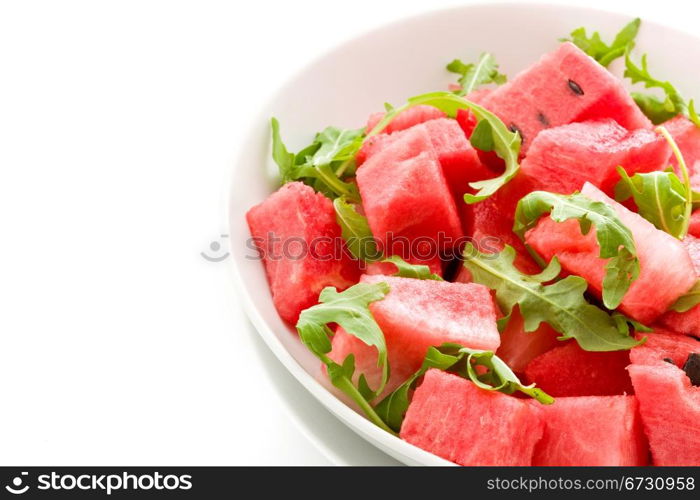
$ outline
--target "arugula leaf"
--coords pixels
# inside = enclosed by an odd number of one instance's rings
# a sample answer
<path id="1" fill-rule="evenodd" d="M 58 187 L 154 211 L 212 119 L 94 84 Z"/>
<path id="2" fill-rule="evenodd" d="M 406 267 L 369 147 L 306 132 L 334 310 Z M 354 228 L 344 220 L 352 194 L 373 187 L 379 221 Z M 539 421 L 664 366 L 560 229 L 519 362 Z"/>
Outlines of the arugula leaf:
<path id="1" fill-rule="evenodd" d="M 655 125 L 666 121 L 681 113 L 689 114 L 689 108 L 684 99 L 673 85 L 668 81 L 659 80 L 651 76 L 648 70 L 647 54 L 642 55 L 640 67 L 631 60 L 629 50 L 625 55 L 625 69 L 624 76 L 629 78 L 634 83 L 642 83 L 646 89 L 655 88 L 660 89 L 664 94 L 663 100 L 655 96 L 636 92 L 631 93 L 633 98 L 642 111 Z M 693 105 L 692 115 L 697 118 Z M 694 119 L 696 126 L 699 122 Z"/>
<path id="2" fill-rule="evenodd" d="M 394 264 L 397 268 L 397 271 L 394 276 L 418 279 L 422 279 L 444 281 L 442 277 L 431 272 L 429 266 L 425 265 L 415 265 L 407 263 L 405 260 L 398 256 L 395 255 L 384 259 L 381 261 Z"/>
<path id="3" fill-rule="evenodd" d="M 687 235 L 690 225 L 695 196 L 695 194 L 692 189 L 689 171 L 681 151 L 673 137 L 664 126 L 659 126 L 655 130 L 664 137 L 668 143 L 677 161 L 679 169 L 683 177 L 684 193 L 685 200 L 684 209 L 682 216 L 682 224 L 679 230 L 678 238 L 682 239 Z"/>
<path id="4" fill-rule="evenodd" d="M 465 247 L 463 265 L 471 272 L 474 282 L 480 283 L 495 291 L 497 301 L 501 310 L 506 316 L 510 315 L 514 306 L 518 305 L 524 320 L 524 328 L 527 333 L 537 329 L 541 322 L 545 322 L 561 334 L 560 340 L 574 338 L 582 349 L 589 351 L 612 351 L 629 349 L 641 343 L 628 334 L 621 334 L 618 322 L 603 310 L 587 302 L 584 296 L 588 286 L 586 280 L 578 276 L 571 275 L 551 284 L 545 284 L 556 278 L 561 270 L 557 258 L 553 259 L 541 274 L 533 275 L 522 274 L 514 265 L 515 250 L 507 245 L 499 254 L 486 254 L 480 252 L 469 242 Z"/>
<path id="5" fill-rule="evenodd" d="M 328 127 L 316 135 L 312 144 L 295 154 L 288 151 L 281 138 L 278 121 L 274 116 L 271 120 L 272 138 L 272 156 L 279 169 L 281 182 L 285 183 L 297 180 L 305 182 L 332 199 L 342 195 L 354 202 L 360 202 L 359 192 L 355 184 L 344 180 L 348 176 L 354 173 L 354 158 L 362 143 L 363 137 L 363 130 L 343 130 L 333 127 Z"/>
<path id="6" fill-rule="evenodd" d="M 616 311 L 611 314 L 612 318 L 615 322 L 621 335 L 627 335 L 630 328 L 637 332 L 644 333 L 653 332 L 654 329 L 628 317 L 625 315 L 617 311 Z"/>
<path id="7" fill-rule="evenodd" d="M 676 300 L 676 302 L 668 309 L 681 313 L 686 312 L 691 309 L 700 304 L 700 279 L 691 289 Z"/>
<path id="8" fill-rule="evenodd" d="M 687 198 L 686 187 L 672 169 L 645 173 L 638 173 L 630 177 L 622 167 L 617 167 L 621 179 L 615 188 L 615 199 L 620 202 L 633 198 L 640 215 L 652 223 L 659 229 L 677 238 L 682 239 L 686 224 L 685 216 L 686 212 Z"/>
<path id="9" fill-rule="evenodd" d="M 603 42 L 598 31 L 594 32 L 589 38 L 585 28 L 581 27 L 571 32 L 569 38 L 560 39 L 560 41 L 570 41 L 601 64 L 606 67 L 613 61 L 623 55 L 634 47 L 634 41 L 638 33 L 641 21 L 638 17 L 625 26 L 617 35 L 610 46 Z"/>
<path id="10" fill-rule="evenodd" d="M 470 204 L 486 199 L 508 182 L 516 175 L 520 167 L 518 158 L 521 144 L 521 138 L 517 132 L 513 132 L 494 114 L 482 107 L 462 97 L 449 92 L 435 92 L 420 95 L 410 98 L 406 104 L 398 108 L 392 108 L 366 137 L 370 137 L 381 132 L 394 118 L 399 113 L 417 105 L 429 105 L 441 110 L 454 119 L 458 110 L 463 109 L 470 109 L 478 121 L 477 129 L 481 128 L 480 135 L 481 141 L 474 141 L 472 135 L 472 145 L 479 149 L 489 146 L 487 151 L 493 150 L 506 164 L 505 170 L 500 176 L 490 179 L 469 183 L 471 187 L 479 191 L 474 195 L 465 193 L 464 200 Z M 483 137 L 490 137 L 490 141 L 485 141 Z"/>
<path id="11" fill-rule="evenodd" d="M 384 298 L 389 291 L 389 285 L 383 282 L 373 284 L 359 283 L 340 293 L 333 287 L 325 287 L 319 295 L 319 304 L 302 311 L 296 326 L 302 343 L 326 365 L 329 377 L 332 383 L 352 398 L 375 424 L 391 432 L 376 414 L 370 403 L 375 398 L 384 390 L 390 372 L 387 349 L 383 333 L 369 310 L 369 304 Z M 352 383 L 354 372 L 354 358 L 346 359 L 341 366 L 326 355 L 332 351 L 330 338 L 333 334 L 327 324 L 337 323 L 348 333 L 356 337 L 366 344 L 377 348 L 378 354 L 377 366 L 382 368 L 382 378 L 379 387 L 373 390 L 369 388 L 364 373 L 360 375 L 357 387 Z"/>
<path id="12" fill-rule="evenodd" d="M 629 229 L 622 223 L 614 210 L 605 203 L 593 200 L 579 193 L 563 195 L 540 191 L 535 191 L 527 195 L 519 201 L 516 210 L 513 231 L 524 241 L 527 230 L 535 227 L 540 217 L 548 213 L 555 222 L 563 222 L 570 219 L 578 220 L 582 234 L 588 234 L 592 223 L 596 228 L 596 235 L 600 250 L 600 258 L 610 259 L 606 266 L 606 274 L 603 281 L 603 303 L 610 309 L 615 309 L 620 303 L 632 282 L 639 276 L 640 269 L 633 237 Z"/>
<path id="13" fill-rule="evenodd" d="M 491 351 L 473 350 L 454 343 L 446 343 L 438 347 L 430 347 L 420 369 L 410 377 L 392 393 L 386 397 L 376 406 L 375 410 L 388 426 L 397 432 L 399 431 L 409 405 L 409 392 L 414 389 L 417 382 L 429 369 L 433 368 L 445 371 L 449 370 L 456 374 L 471 381 L 483 390 L 495 390 L 509 394 L 519 391 L 530 396 L 543 404 L 550 404 L 554 402 L 553 398 L 540 389 L 536 388 L 534 384 L 525 386 L 505 363 Z M 476 366 L 487 368 L 480 373 L 477 372 Z"/>
<path id="14" fill-rule="evenodd" d="M 498 65 L 493 55 L 487 52 L 481 54 L 476 64 L 472 63 L 464 63 L 460 59 L 456 59 L 449 63 L 446 68 L 449 71 L 461 75 L 458 81 L 461 88 L 453 93 L 462 96 L 467 95 L 480 86 L 492 83 L 500 85 L 507 81 L 507 76 L 498 72 Z"/>
<path id="15" fill-rule="evenodd" d="M 367 218 L 363 215 L 357 212 L 356 206 L 350 203 L 345 196 L 340 196 L 333 201 L 336 214 L 336 219 L 341 228 L 341 234 L 346 243 L 348 248 L 355 258 L 367 262 L 371 262 L 376 261 L 382 258 L 382 253 L 378 248 L 368 223 Z"/>
<path id="16" fill-rule="evenodd" d="M 692 98 L 689 102 L 688 107 L 688 117 L 696 126 L 700 127 L 700 118 L 696 112 L 695 108 L 694 101 Z"/>

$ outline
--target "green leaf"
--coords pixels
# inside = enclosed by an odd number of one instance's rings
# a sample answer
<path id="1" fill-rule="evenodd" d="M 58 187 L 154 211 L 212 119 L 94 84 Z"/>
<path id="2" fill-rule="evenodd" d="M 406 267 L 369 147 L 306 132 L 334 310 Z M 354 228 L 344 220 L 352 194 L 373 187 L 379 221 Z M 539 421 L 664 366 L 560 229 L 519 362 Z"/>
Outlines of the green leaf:
<path id="1" fill-rule="evenodd" d="M 593 32 L 590 38 L 587 34 L 585 28 L 581 27 L 575 30 L 570 33 L 570 38 L 560 40 L 563 41 L 570 41 L 602 65 L 607 67 L 612 61 L 622 56 L 634 47 L 634 41 L 638 33 L 641 21 L 638 17 L 625 26 L 617 35 L 610 46 L 603 42 L 598 31 Z"/>
<path id="2" fill-rule="evenodd" d="M 615 322 L 621 335 L 627 335 L 630 328 L 637 332 L 644 333 L 653 332 L 654 329 L 636 321 L 619 312 L 615 311 L 610 315 Z"/>
<path id="3" fill-rule="evenodd" d="M 281 138 L 279 127 L 279 123 L 277 119 L 273 117 L 271 120 L 272 140 L 272 153 L 273 159 L 278 166 L 279 172 L 283 183 L 290 181 L 295 167 L 295 155 L 288 151 Z"/>
<path id="4" fill-rule="evenodd" d="M 446 343 L 438 347 L 430 347 L 419 370 L 410 377 L 393 392 L 382 400 L 375 408 L 377 413 L 389 427 L 397 432 L 399 431 L 409 405 L 409 393 L 415 386 L 417 382 L 429 369 L 450 370 L 455 374 L 471 381 L 483 390 L 496 390 L 509 394 L 518 391 L 528 395 L 543 404 L 550 404 L 554 402 L 553 398 L 540 389 L 536 388 L 534 384 L 525 386 L 505 363 L 491 351 L 473 350 L 454 343 Z M 487 368 L 478 373 L 476 366 Z"/>
<path id="5" fill-rule="evenodd" d="M 354 173 L 355 156 L 362 144 L 363 136 L 363 130 L 343 130 L 333 127 L 328 127 L 316 135 L 312 144 L 299 151 L 296 155 L 288 151 L 281 138 L 277 118 L 272 118 L 271 122 L 272 134 L 272 156 L 278 166 L 282 184 L 293 181 L 302 181 L 332 199 L 344 195 L 349 201 L 360 202 L 358 187 L 352 182 L 348 182 L 344 179 Z"/>
<path id="6" fill-rule="evenodd" d="M 356 402 L 372 422 L 391 432 L 376 414 L 370 403 L 375 398 L 384 390 L 390 371 L 386 344 L 383 333 L 369 310 L 369 304 L 384 298 L 389 291 L 388 283 L 381 282 L 372 284 L 359 283 L 340 293 L 333 287 L 324 288 L 319 297 L 319 304 L 302 311 L 296 326 L 302 343 L 326 365 L 331 382 Z M 327 355 L 332 348 L 330 339 L 333 333 L 327 325 L 332 323 L 340 325 L 347 333 L 356 337 L 367 345 L 376 347 L 378 353 L 377 366 L 382 369 L 382 378 L 379 387 L 372 389 L 367 385 L 365 378 L 361 374 L 357 387 L 353 384 L 352 379 L 355 370 L 354 359 L 345 359 L 342 365 L 334 362 Z"/>
<path id="7" fill-rule="evenodd" d="M 688 116 L 691 121 L 697 126 L 700 127 L 700 118 L 696 112 L 694 102 L 695 101 L 691 99 L 688 105 Z"/>
<path id="8" fill-rule="evenodd" d="M 458 81 L 461 89 L 455 92 L 459 96 L 467 95 L 480 86 L 492 83 L 500 85 L 506 82 L 508 77 L 498 72 L 498 65 L 493 55 L 489 53 L 482 53 L 476 63 L 472 63 L 466 64 L 457 58 L 447 65 L 447 70 L 454 73 L 461 75 Z"/>
<path id="9" fill-rule="evenodd" d="M 535 331 L 541 323 L 545 322 L 562 335 L 559 340 L 574 338 L 583 349 L 589 351 L 612 351 L 629 349 L 640 343 L 628 334 L 620 334 L 618 323 L 605 311 L 587 302 L 584 296 L 588 286 L 587 281 L 578 276 L 571 275 L 551 284 L 546 284 L 559 274 L 560 268 L 557 259 L 553 259 L 542 273 L 535 275 L 522 274 L 513 264 L 516 253 L 512 247 L 506 246 L 503 251 L 497 254 L 485 254 L 477 251 L 470 242 L 464 250 L 464 266 L 471 272 L 474 282 L 482 284 L 495 291 L 497 301 L 501 310 L 507 317 L 517 304 L 524 319 L 524 327 L 527 332 Z"/>
<path id="10" fill-rule="evenodd" d="M 471 110 L 478 122 L 487 121 L 489 125 L 493 144 L 492 148 L 500 158 L 504 160 L 506 166 L 505 170 L 500 176 L 490 179 L 469 183 L 471 187 L 479 191 L 474 195 L 466 194 L 464 198 L 467 203 L 475 203 L 489 197 L 514 177 L 517 173 L 520 167 L 518 159 L 521 143 L 521 139 L 518 133 L 512 131 L 494 114 L 482 107 L 462 97 L 449 92 L 435 92 L 417 96 L 410 98 L 406 104 L 387 113 L 367 136 L 370 137 L 380 132 L 401 112 L 418 105 L 426 105 L 434 107 L 443 111 L 450 117 L 455 117 L 458 110 L 463 109 Z"/>
<path id="11" fill-rule="evenodd" d="M 648 70 L 647 56 L 645 53 L 641 59 L 641 65 L 637 65 L 632 61 L 629 51 L 625 55 L 625 69 L 624 76 L 630 79 L 634 83 L 641 83 L 645 88 L 649 89 L 653 88 L 660 89 L 664 95 L 663 99 L 650 95 L 633 92 L 632 97 L 645 115 L 655 124 L 664 122 L 680 113 L 688 113 L 688 107 L 680 94 L 677 90 L 670 82 L 657 79 L 652 76 Z"/>
<path id="12" fill-rule="evenodd" d="M 682 217 L 682 224 L 678 231 L 678 238 L 683 239 L 687 235 L 690 225 L 695 195 L 692 189 L 689 171 L 682 153 L 675 140 L 668 130 L 663 126 L 656 127 L 656 132 L 662 135 L 668 143 L 677 161 L 678 168 L 681 172 L 684 189 L 684 196 L 685 200 L 684 207 L 684 211 Z"/>
<path id="13" fill-rule="evenodd" d="M 382 260 L 382 262 L 386 262 L 394 264 L 397 268 L 397 272 L 393 275 L 395 276 L 418 279 L 426 279 L 431 280 L 444 281 L 442 277 L 431 272 L 429 266 L 425 265 L 414 265 L 408 263 L 400 257 L 395 255 Z"/>
<path id="14" fill-rule="evenodd" d="M 341 196 L 334 200 L 334 207 L 336 215 L 336 219 L 341 228 L 341 234 L 346 243 L 348 248 L 355 258 L 367 262 L 371 262 L 376 261 L 382 258 L 382 253 L 378 248 L 368 223 L 367 218 L 363 215 L 357 212 L 356 206 L 348 202 L 347 197 Z"/>
<path id="15" fill-rule="evenodd" d="M 600 258 L 610 259 L 606 266 L 606 275 L 603 281 L 603 303 L 610 309 L 617 308 L 632 282 L 638 277 L 640 268 L 632 232 L 622 223 L 613 208 L 602 202 L 593 200 L 579 193 L 563 195 L 540 191 L 535 191 L 522 198 L 517 205 L 513 230 L 524 242 L 527 230 L 535 227 L 540 217 L 549 213 L 553 221 L 562 222 L 571 219 L 578 219 L 582 234 L 587 234 L 592 223 L 596 228 L 596 235 L 600 250 Z"/>
<path id="16" fill-rule="evenodd" d="M 691 309 L 700 304 L 700 281 L 698 281 L 690 290 L 677 299 L 675 303 L 669 309 L 681 313 L 686 312 Z"/>
<path id="17" fill-rule="evenodd" d="M 659 229 L 677 238 L 682 238 L 686 225 L 685 221 L 687 198 L 686 187 L 676 174 L 671 170 L 646 173 L 638 173 L 630 177 L 622 167 L 617 167 L 621 178 L 615 189 L 615 197 L 617 201 L 624 201 L 633 198 L 640 215 L 652 223 Z"/>

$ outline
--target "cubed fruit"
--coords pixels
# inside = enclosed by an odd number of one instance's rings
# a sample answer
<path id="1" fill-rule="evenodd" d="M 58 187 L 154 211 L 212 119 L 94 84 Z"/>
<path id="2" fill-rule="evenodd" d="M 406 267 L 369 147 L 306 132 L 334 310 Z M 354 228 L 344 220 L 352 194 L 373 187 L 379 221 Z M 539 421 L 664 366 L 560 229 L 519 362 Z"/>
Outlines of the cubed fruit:
<path id="1" fill-rule="evenodd" d="M 522 161 L 522 171 L 536 181 L 536 189 L 565 194 L 570 194 L 581 189 L 584 183 L 588 181 L 609 195 L 613 194 L 615 185 L 621 179 L 616 167 L 622 166 L 630 176 L 635 173 L 662 170 L 667 167 L 671 151 L 665 139 L 651 130 L 641 129 L 630 132 L 611 119 L 568 124 L 543 130 L 532 142 L 526 158 Z"/>
<path id="2" fill-rule="evenodd" d="M 630 360 L 633 364 L 640 365 L 658 365 L 671 363 L 682 369 L 690 353 L 696 352 L 700 352 L 700 342 L 694 338 L 659 328 L 655 328 L 653 333 L 645 333 L 637 335 L 648 337 L 645 343 L 635 347 L 630 352 Z"/>
<path id="3" fill-rule="evenodd" d="M 395 142 L 400 141 L 408 134 L 413 134 L 416 128 L 424 129 L 430 138 L 430 143 L 438 158 L 446 179 L 454 194 L 461 195 L 468 191 L 468 182 L 485 179 L 494 176 L 493 172 L 482 165 L 474 148 L 470 145 L 456 121 L 445 118 L 438 118 L 414 126 L 409 129 L 393 133 L 389 135 L 382 134 L 369 138 L 365 143 L 359 153 L 357 159 L 358 165 L 362 165 L 365 161 Z"/>
<path id="4" fill-rule="evenodd" d="M 496 351 L 501 340 L 496 325 L 496 310 L 489 290 L 481 284 L 467 284 L 374 275 L 364 275 L 360 281 L 364 283 L 387 282 L 391 290 L 384 299 L 370 304 L 371 312 L 384 334 L 389 355 L 391 378 L 387 391 L 391 391 L 419 368 L 430 346 L 438 346 L 447 342 L 454 342 L 470 348 Z M 351 353 L 355 355 L 357 373 L 365 373 L 372 388 L 377 386 L 381 373 L 377 366 L 377 348 L 367 346 L 339 328 L 334 337 L 331 358 L 340 363 Z"/>
<path id="5" fill-rule="evenodd" d="M 659 466 L 700 466 L 700 387 L 693 386 L 683 370 L 669 363 L 661 363 L 654 365 L 632 364 L 629 368 L 630 375 L 640 407 L 640 412 L 645 431 L 649 441 L 653 464 Z"/>
<path id="6" fill-rule="evenodd" d="M 512 246 L 517 252 L 515 264 L 521 271 L 530 274 L 539 273 L 541 269 L 529 254 L 522 242 L 512 230 L 513 226 L 515 209 L 519 200 L 533 190 L 533 180 L 521 172 L 517 176 L 491 197 L 470 206 L 466 206 L 463 212 L 464 226 L 471 230 L 472 243 L 483 253 L 496 253 L 502 250 L 506 244 Z"/>
<path id="7" fill-rule="evenodd" d="M 597 396 L 631 394 L 633 390 L 626 369 L 629 363 L 629 351 L 595 352 L 586 351 L 580 348 L 577 343 L 572 341 L 542 354 L 531 361 L 525 370 L 526 380 L 531 383 L 535 383 L 543 390 L 554 397 L 565 396 Z"/>
<path id="8" fill-rule="evenodd" d="M 651 127 L 651 123 L 639 109 L 629 95 L 622 82 L 573 44 L 567 42 L 562 44 L 557 50 L 542 57 L 539 61 L 487 96 L 482 104 L 501 118 L 507 126 L 521 133 L 523 139 L 522 154 L 526 153 L 530 145 L 539 132 L 547 128 L 569 123 L 610 117 L 628 130 Z"/>
<path id="9" fill-rule="evenodd" d="M 357 261 L 350 258 L 341 236 L 341 230 L 337 223 L 333 206 L 329 199 L 299 181 L 285 185 L 262 202 L 249 210 L 246 216 L 254 243 L 259 250 L 264 263 L 272 294 L 274 303 L 281 317 L 288 322 L 295 323 L 301 311 L 315 304 L 321 290 L 327 286 L 333 286 L 341 290 L 357 282 L 360 273 Z"/>
<path id="10" fill-rule="evenodd" d="M 700 190 L 700 128 L 683 115 L 679 114 L 678 116 L 663 124 L 672 136 L 677 144 L 681 152 L 691 177 L 692 184 L 694 189 Z M 669 161 L 676 169 L 680 176 L 677 159 L 673 155 Z"/>
<path id="11" fill-rule="evenodd" d="M 692 214 L 689 229 L 689 233 L 697 238 L 700 238 L 700 210 L 697 210 Z"/>
<path id="12" fill-rule="evenodd" d="M 586 397 L 558 397 L 553 404 L 544 406 L 540 405 L 545 423 L 543 437 L 536 445 L 533 458 L 533 466 L 642 466 L 648 463 L 648 446 L 638 411 L 638 404 L 634 396 L 588 396 Z"/>
<path id="13" fill-rule="evenodd" d="M 662 325 L 670 329 L 683 334 L 690 335 L 700 336 L 700 305 L 698 305 L 685 312 L 680 312 L 669 310 L 660 317 L 659 322 Z M 696 273 L 700 280 L 700 239 L 689 235 L 682 241 L 687 250 L 694 264 Z"/>
<path id="14" fill-rule="evenodd" d="M 691 288 L 696 280 L 693 264 L 684 245 L 669 234 L 655 228 L 650 222 L 611 199 L 590 183 L 585 183 L 581 193 L 593 200 L 604 202 L 613 208 L 624 225 L 630 229 L 634 239 L 641 270 L 638 278 L 633 282 L 624 297 L 619 309 L 630 317 L 645 324 L 650 324 L 683 294 Z M 572 274 L 581 276 L 588 281 L 590 291 L 600 298 L 607 260 L 599 258 L 599 248 L 596 239 L 594 226 L 586 236 L 581 234 L 578 221 L 570 220 L 563 223 L 557 223 L 546 217 L 539 221 L 538 225 L 526 234 L 526 242 L 547 261 L 557 256 L 564 270 Z"/>
<path id="15" fill-rule="evenodd" d="M 398 131 L 405 130 L 414 126 L 432 119 L 441 118 L 446 116 L 444 112 L 434 107 L 425 105 L 419 105 L 407 109 L 396 116 L 381 133 L 389 134 Z M 368 134 L 385 116 L 385 112 L 379 112 L 371 114 L 365 127 Z"/>
<path id="16" fill-rule="evenodd" d="M 410 129 L 402 138 L 369 158 L 357 172 L 357 181 L 363 201 L 365 211 L 371 230 L 381 249 L 388 255 L 398 254 L 404 257 L 435 248 L 445 250 L 457 244 L 463 235 L 455 203 L 427 131 L 421 128 Z"/>
<path id="17" fill-rule="evenodd" d="M 535 331 L 526 332 L 524 328 L 524 320 L 517 306 L 513 311 L 506 327 L 501 334 L 501 344 L 496 354 L 515 372 L 523 373 L 532 360 L 563 344 L 558 339 L 559 334 L 544 322 Z"/>
<path id="18" fill-rule="evenodd" d="M 471 382 L 456 375 L 430 369 L 414 394 L 401 429 L 400 437 L 406 441 L 450 461 L 467 466 L 531 466 L 533 452 L 536 442 L 542 437 L 543 427 L 540 408 L 525 401 L 503 393 L 481 389 Z"/>

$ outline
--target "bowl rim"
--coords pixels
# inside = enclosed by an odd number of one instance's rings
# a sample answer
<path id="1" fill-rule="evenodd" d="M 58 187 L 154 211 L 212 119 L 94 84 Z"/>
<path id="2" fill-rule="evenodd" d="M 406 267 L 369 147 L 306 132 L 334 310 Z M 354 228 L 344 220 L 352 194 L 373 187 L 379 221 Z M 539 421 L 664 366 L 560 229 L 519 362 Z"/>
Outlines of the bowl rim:
<path id="1" fill-rule="evenodd" d="M 340 400 L 302 366 L 283 345 L 258 309 L 242 277 L 239 263 L 232 252 L 229 269 L 239 298 L 246 315 L 273 354 L 296 379 L 331 413 L 357 434 L 390 455 L 405 463 L 407 458 L 414 464 L 448 466 L 457 465 L 405 441 L 383 430 Z M 365 30 L 361 30 L 337 43 L 326 48 L 300 66 L 276 86 L 252 120 L 250 128 L 237 143 L 240 148 L 230 168 L 225 195 L 227 228 L 231 228 L 243 214 L 235 210 L 235 196 L 240 187 L 236 182 L 237 165 L 246 163 L 246 147 L 260 139 L 261 127 L 266 127 L 269 122 L 269 108 L 271 103 L 277 100 L 294 81 L 336 52 L 346 48 L 370 35 L 430 16 L 444 16 L 452 12 L 476 9 L 526 8 L 531 9 L 559 9 L 626 18 L 636 17 L 619 10 L 543 1 L 530 2 L 496 1 L 482 0 L 465 4 L 423 10 Z M 697 35 L 685 29 L 643 18 L 644 25 L 651 25 L 698 39 Z"/>

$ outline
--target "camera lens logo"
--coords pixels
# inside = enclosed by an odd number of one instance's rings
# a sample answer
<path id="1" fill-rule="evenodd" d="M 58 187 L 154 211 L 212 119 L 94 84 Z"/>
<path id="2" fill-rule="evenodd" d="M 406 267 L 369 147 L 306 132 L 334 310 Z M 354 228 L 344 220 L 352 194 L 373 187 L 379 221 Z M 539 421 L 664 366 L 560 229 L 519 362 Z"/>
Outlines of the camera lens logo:
<path id="1" fill-rule="evenodd" d="M 222 248 L 222 243 L 219 241 L 212 241 L 209 245 L 208 250 L 200 253 L 201 256 L 206 260 L 212 262 L 221 262 L 227 258 L 230 254 L 226 249 Z M 221 237 L 222 240 L 228 238 L 228 234 L 222 234 Z"/>
<path id="2" fill-rule="evenodd" d="M 29 472 L 21 472 L 21 475 L 13 478 L 10 485 L 6 485 L 5 487 L 7 491 L 13 494 L 19 495 L 25 493 L 29 488 L 29 484 L 22 487 L 23 481 L 23 476 L 27 476 Z"/>

